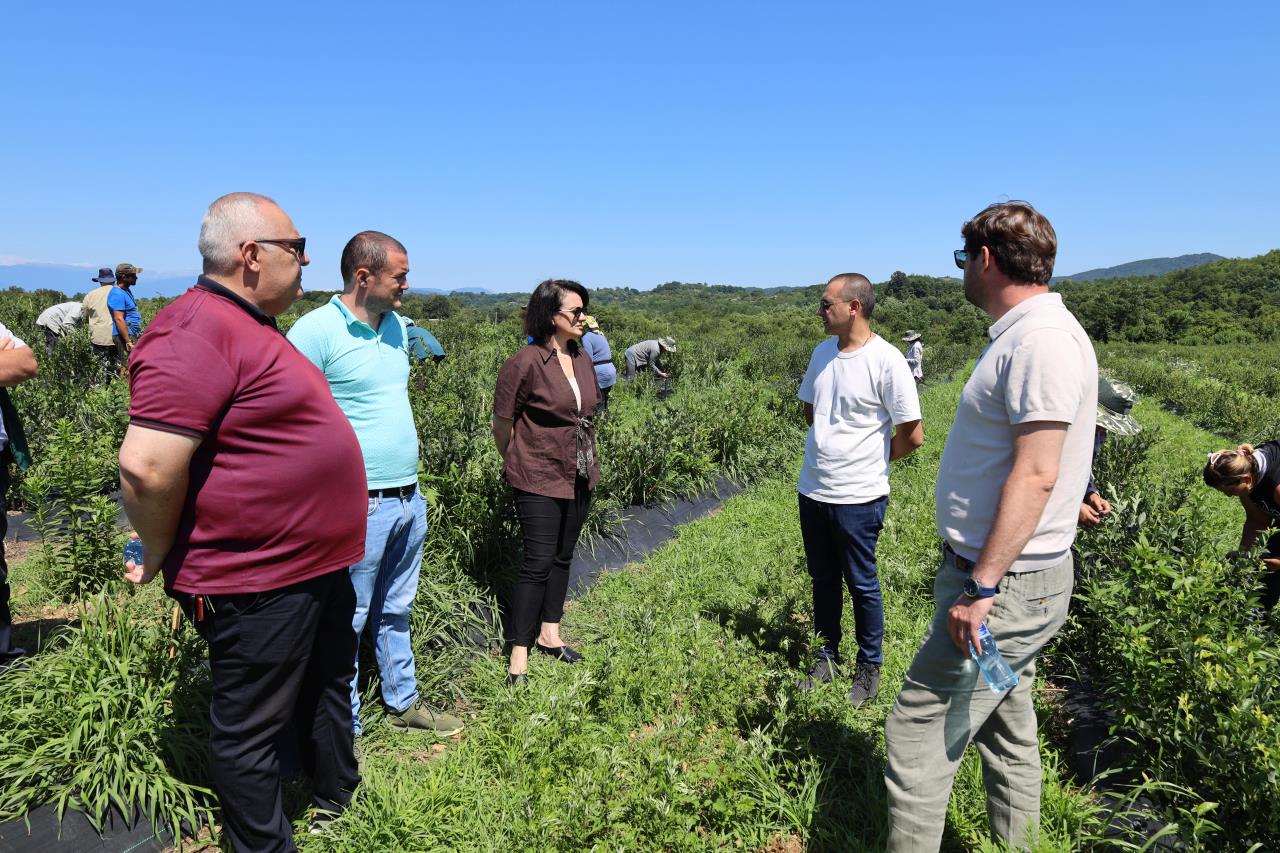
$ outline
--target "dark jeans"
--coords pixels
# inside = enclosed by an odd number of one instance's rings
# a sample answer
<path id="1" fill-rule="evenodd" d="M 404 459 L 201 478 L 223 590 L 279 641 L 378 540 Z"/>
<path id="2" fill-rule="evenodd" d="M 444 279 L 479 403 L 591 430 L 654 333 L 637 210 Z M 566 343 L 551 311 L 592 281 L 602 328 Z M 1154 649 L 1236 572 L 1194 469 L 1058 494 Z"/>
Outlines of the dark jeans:
<path id="1" fill-rule="evenodd" d="M 61 338 L 61 333 L 54 331 L 47 327 L 42 327 L 45 339 L 45 347 L 47 353 L 53 353 Z"/>
<path id="2" fill-rule="evenodd" d="M 856 639 L 859 647 L 857 662 L 882 665 L 884 627 L 883 604 L 876 563 L 876 547 L 887 504 L 887 496 L 863 504 L 835 504 L 819 502 L 799 494 L 799 515 L 808 569 L 812 579 L 815 631 L 824 643 L 824 650 L 839 659 L 839 646 L 842 636 L 843 583 L 848 586 L 854 607 Z"/>
<path id="3" fill-rule="evenodd" d="M 559 499 L 515 489 L 515 503 L 522 530 L 524 557 L 512 594 L 511 615 L 512 625 L 508 635 L 512 645 L 531 646 L 542 622 L 559 623 L 562 619 L 573 553 L 590 504 L 590 492 L 584 479 L 577 478 L 574 499 Z"/>
<path id="4" fill-rule="evenodd" d="M 7 463 L 0 462 L 0 667 L 20 656 L 24 651 L 12 647 L 11 634 L 12 617 L 10 609 L 10 589 L 7 577 L 8 570 L 4 550 L 4 539 L 7 535 L 7 491 L 11 481 Z"/>
<path id="5" fill-rule="evenodd" d="M 599 414 L 604 413 L 608 407 L 608 398 L 613 386 L 612 385 L 604 388 L 598 388 L 599 402 L 594 413 Z"/>
<path id="6" fill-rule="evenodd" d="M 313 778 L 316 807 L 333 813 L 344 810 L 360 780 L 353 745 L 350 685 L 353 678 L 357 638 L 351 627 L 356 597 L 346 568 L 266 593 L 205 596 L 201 620 L 193 596 L 176 594 L 209 646 L 213 693 L 210 705 L 210 775 L 222 809 L 223 830 L 236 853 L 290 853 L 296 850 L 289 821 L 283 813 L 278 738 L 291 727 L 297 737 L 304 770 Z"/>

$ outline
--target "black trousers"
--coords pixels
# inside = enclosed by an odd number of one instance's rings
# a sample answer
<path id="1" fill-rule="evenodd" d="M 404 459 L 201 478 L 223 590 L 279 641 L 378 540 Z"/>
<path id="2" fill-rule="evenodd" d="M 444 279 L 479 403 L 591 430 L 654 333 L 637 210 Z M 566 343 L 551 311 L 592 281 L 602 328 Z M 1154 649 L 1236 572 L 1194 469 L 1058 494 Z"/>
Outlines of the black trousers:
<path id="1" fill-rule="evenodd" d="M 12 647 L 11 633 L 12 617 L 10 609 L 10 589 L 7 576 L 8 570 L 4 550 L 4 539 L 7 535 L 7 491 L 11 481 L 7 464 L 0 462 L 0 668 L 22 654 L 22 650 Z"/>
<path id="2" fill-rule="evenodd" d="M 213 693 L 210 706 L 210 775 L 222 809 L 223 829 L 236 853 L 292 853 L 295 849 L 290 824 L 283 812 L 278 739 L 293 724 L 304 769 L 313 778 L 316 807 L 336 814 L 347 806 L 360 780 L 354 753 L 350 693 L 357 643 L 352 624 L 356 597 L 346 568 L 289 586 L 261 593 L 204 596 L 203 605 L 190 595 L 177 595 L 209 646 Z"/>
<path id="3" fill-rule="evenodd" d="M 579 477 L 576 481 L 574 499 L 561 499 L 515 490 L 515 505 L 522 529 L 524 557 L 512 594 L 510 642 L 514 645 L 531 646 L 542 622 L 559 623 L 562 618 L 574 549 L 589 508 L 590 492 L 586 480 Z"/>

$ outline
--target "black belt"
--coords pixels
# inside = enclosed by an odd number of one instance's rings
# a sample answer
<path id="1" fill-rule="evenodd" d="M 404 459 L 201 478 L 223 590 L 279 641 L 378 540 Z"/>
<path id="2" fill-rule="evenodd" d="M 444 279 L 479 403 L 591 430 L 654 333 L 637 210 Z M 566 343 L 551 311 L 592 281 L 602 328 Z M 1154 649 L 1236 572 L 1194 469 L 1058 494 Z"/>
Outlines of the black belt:
<path id="1" fill-rule="evenodd" d="M 950 555 L 959 569 L 963 571 L 971 573 L 976 565 L 975 563 L 957 554 L 947 541 L 943 541 L 943 548 L 944 555 Z"/>
<path id="2" fill-rule="evenodd" d="M 368 497 L 373 498 L 406 497 L 411 496 L 417 491 L 417 484 L 413 483 L 404 486 L 380 489 L 372 489 L 368 491 Z"/>
<path id="3" fill-rule="evenodd" d="M 598 366 L 608 364 L 612 364 L 611 359 L 605 359 L 603 360 L 593 361 L 593 366 Z"/>

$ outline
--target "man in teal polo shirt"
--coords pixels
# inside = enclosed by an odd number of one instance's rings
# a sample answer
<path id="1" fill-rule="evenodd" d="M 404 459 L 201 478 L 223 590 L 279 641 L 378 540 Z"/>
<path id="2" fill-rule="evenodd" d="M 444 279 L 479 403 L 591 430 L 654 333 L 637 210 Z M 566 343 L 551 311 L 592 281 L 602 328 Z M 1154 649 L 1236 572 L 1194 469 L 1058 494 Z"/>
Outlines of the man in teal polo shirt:
<path id="1" fill-rule="evenodd" d="M 464 726 L 456 717 L 433 710 L 420 702 L 409 626 L 427 531 L 426 505 L 417 488 L 418 442 L 407 390 L 409 371 L 409 339 L 403 319 L 395 311 L 407 286 L 408 265 L 406 248 L 392 237 L 372 230 L 356 234 L 343 249 L 340 264 L 345 291 L 297 321 L 287 336 L 297 349 L 324 372 L 334 397 L 355 430 L 364 457 L 368 492 L 368 519 L 364 559 L 349 570 L 357 598 L 353 626 L 358 638 L 368 624 L 373 633 L 387 720 L 394 727 L 432 730 L 444 737 L 457 733 Z M 351 690 L 355 734 L 360 735 L 358 674 Z"/>

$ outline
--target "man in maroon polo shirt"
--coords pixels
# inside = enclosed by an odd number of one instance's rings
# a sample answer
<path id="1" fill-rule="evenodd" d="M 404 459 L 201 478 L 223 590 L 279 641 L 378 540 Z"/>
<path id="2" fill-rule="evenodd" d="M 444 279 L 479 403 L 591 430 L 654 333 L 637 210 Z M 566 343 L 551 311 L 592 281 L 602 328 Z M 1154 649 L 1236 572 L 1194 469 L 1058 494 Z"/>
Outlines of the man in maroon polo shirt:
<path id="1" fill-rule="evenodd" d="M 341 812 L 360 780 L 353 750 L 349 689 L 356 649 L 351 623 L 356 599 L 346 568 L 364 556 L 365 470 L 355 433 L 329 392 L 325 377 L 284 338 L 273 320 L 301 294 L 301 267 L 308 263 L 304 241 L 284 211 L 264 196 L 236 192 L 214 201 L 203 219 L 199 240 L 204 272 L 194 287 L 159 312 L 130 358 L 131 420 L 120 452 L 122 495 L 126 510 L 145 548 L 145 565 L 126 564 L 128 579 L 145 584 L 162 569 L 166 591 L 179 601 L 209 645 L 213 692 L 210 709 L 210 774 L 222 808 L 223 830 L 236 851 L 294 851 L 291 828 L 282 811 L 277 739 L 292 722 L 321 814 Z"/>

